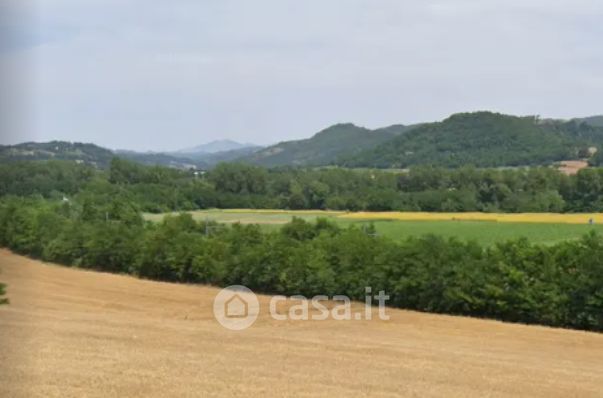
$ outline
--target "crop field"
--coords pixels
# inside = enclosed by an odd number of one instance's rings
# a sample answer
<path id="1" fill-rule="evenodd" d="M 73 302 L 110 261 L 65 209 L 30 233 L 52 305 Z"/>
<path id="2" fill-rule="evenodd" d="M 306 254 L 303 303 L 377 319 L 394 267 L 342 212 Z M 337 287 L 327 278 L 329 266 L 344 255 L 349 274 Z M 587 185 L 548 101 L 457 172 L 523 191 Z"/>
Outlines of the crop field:
<path id="1" fill-rule="evenodd" d="M 164 283 L 46 264 L 0 250 L 0 270 L 11 304 L 0 307 L 0 397 L 163 397 L 174 396 L 237 397 L 257 396 L 274 397 L 393 397 L 400 396 L 433 397 L 599 397 L 603 383 L 603 335 L 592 333 L 388 309 L 389 320 L 335 321 L 275 321 L 263 310 L 254 326 L 239 332 L 226 330 L 213 319 L 212 303 L 218 288 Z M 260 303 L 264 309 L 270 297 L 259 296 Z"/>
<path id="2" fill-rule="evenodd" d="M 236 209 L 234 210 L 208 210 L 190 212 L 196 220 L 211 220 L 223 223 L 259 224 L 266 229 L 274 229 L 296 217 L 311 220 L 321 217 L 332 219 L 343 226 L 354 224 L 361 226 L 373 222 L 378 234 L 396 240 L 400 240 L 410 236 L 433 234 L 467 240 L 472 240 L 485 245 L 490 245 L 500 241 L 524 237 L 533 242 L 550 244 L 570 239 L 576 239 L 592 230 L 603 234 L 603 214 L 564 214 L 542 213 L 505 214 L 497 213 L 450 213 L 372 212 L 307 211 L 262 210 Z M 162 220 L 163 214 L 145 214 L 146 219 L 155 221 Z M 593 224 L 588 223 L 592 218 Z"/>

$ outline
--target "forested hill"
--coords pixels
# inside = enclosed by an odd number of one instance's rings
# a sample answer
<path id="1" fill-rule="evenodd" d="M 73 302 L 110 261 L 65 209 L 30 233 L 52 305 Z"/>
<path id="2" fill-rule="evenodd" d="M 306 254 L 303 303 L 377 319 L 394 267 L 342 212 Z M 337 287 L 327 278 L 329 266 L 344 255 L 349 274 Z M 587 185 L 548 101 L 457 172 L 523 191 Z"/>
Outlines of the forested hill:
<path id="1" fill-rule="evenodd" d="M 306 167 L 332 165 L 348 167 L 403 168 L 416 165 L 431 165 L 445 167 L 457 167 L 465 165 L 484 167 L 548 165 L 556 161 L 590 158 L 594 146 L 598 151 L 597 155 L 589 159 L 592 164 L 603 165 L 603 118 L 597 116 L 566 121 L 504 115 L 490 112 L 456 114 L 440 122 L 411 125 L 396 125 L 372 130 L 349 123 L 332 125 L 307 139 L 283 142 L 263 149 L 251 146 L 233 150 L 211 153 L 189 153 L 114 151 L 92 144 L 55 141 L 44 143 L 26 143 L 9 146 L 0 146 L 0 163 L 25 160 L 70 160 L 88 164 L 103 169 L 107 168 L 112 158 L 116 156 L 147 165 L 160 165 L 183 169 L 211 169 L 216 163 L 238 161 L 269 167 L 280 166 L 295 166 Z"/>
<path id="2" fill-rule="evenodd" d="M 100 168 L 106 168 L 110 164 L 111 160 L 115 155 L 111 150 L 88 143 L 74 143 L 62 141 L 50 141 L 52 142 L 40 143 L 30 142 L 9 146 L 0 146 L 0 162 L 4 163 L 12 161 L 33 160 L 49 160 L 53 159 L 60 160 L 71 160 L 78 161 L 96 166 Z"/>
<path id="3" fill-rule="evenodd" d="M 18 161 L 66 160 L 82 163 L 101 169 L 106 169 L 114 157 L 124 158 L 145 165 L 156 165 L 167 166 L 180 169 L 207 169 L 220 162 L 226 162 L 249 154 L 256 150 L 255 146 L 212 153 L 189 153 L 185 154 L 152 152 L 140 152 L 121 150 L 114 151 L 93 144 L 61 141 L 52 141 L 43 143 L 30 142 L 9 146 L 0 146 L 0 163 L 6 163 Z"/>
<path id="4" fill-rule="evenodd" d="M 334 125 L 323 130 L 308 139 L 284 142 L 268 147 L 242 159 L 244 161 L 265 166 L 279 166 L 283 165 L 304 166 L 316 166 L 334 164 L 341 158 L 349 157 L 363 150 L 371 149 L 380 144 L 387 142 L 411 127 L 400 125 L 396 125 L 380 129 L 372 130 L 348 123 Z"/>
<path id="5" fill-rule="evenodd" d="M 448 167 L 455 167 L 470 164 L 481 167 L 515 166 L 526 165 L 541 165 L 561 160 L 576 159 L 588 156 L 588 148 L 593 147 L 601 148 L 603 141 L 603 128 L 576 121 L 541 120 L 536 117 L 519 117 L 487 112 L 455 114 L 441 122 L 424 124 L 396 137 L 389 141 L 374 148 L 349 157 L 340 163 L 345 166 L 395 168 L 426 164 Z"/>
<path id="6" fill-rule="evenodd" d="M 0 163 L 19 161 L 62 160 L 74 161 L 94 166 L 101 169 L 108 168 L 112 159 L 117 156 L 131 160 L 141 164 L 170 166 L 180 168 L 202 167 L 207 165 L 201 161 L 159 153 L 142 153 L 130 151 L 113 151 L 94 144 L 62 141 L 51 141 L 42 143 L 30 142 L 9 146 L 0 146 Z"/>
<path id="7" fill-rule="evenodd" d="M 574 119 L 576 122 L 581 123 L 583 122 L 591 125 L 597 127 L 603 127 L 603 115 L 598 115 L 600 116 L 594 116 Z"/>

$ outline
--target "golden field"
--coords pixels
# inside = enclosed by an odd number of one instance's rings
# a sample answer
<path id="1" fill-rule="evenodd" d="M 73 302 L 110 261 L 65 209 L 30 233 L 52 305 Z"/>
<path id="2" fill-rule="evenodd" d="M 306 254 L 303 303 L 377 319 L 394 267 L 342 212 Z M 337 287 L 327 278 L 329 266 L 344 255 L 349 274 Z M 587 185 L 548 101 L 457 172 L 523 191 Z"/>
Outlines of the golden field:
<path id="1" fill-rule="evenodd" d="M 243 223 L 254 222 L 262 224 L 274 222 L 279 223 L 288 221 L 294 216 L 303 217 L 325 217 L 346 220 L 382 220 L 405 221 L 477 221 L 519 223 L 546 223 L 569 224 L 588 224 L 591 220 L 596 224 L 603 224 L 603 213 L 493 213 L 471 212 L 408 212 L 386 211 L 369 212 L 363 211 L 356 212 L 324 210 L 292 210 L 270 209 L 210 209 L 189 212 L 196 218 L 200 220 L 206 217 L 223 222 L 243 221 Z M 166 214 L 153 214 L 147 213 L 144 217 L 150 220 L 157 221 L 163 218 Z"/>
<path id="2" fill-rule="evenodd" d="M 164 283 L 136 279 L 131 277 L 79 270 L 38 262 L 0 250 L 0 280 L 7 283 L 11 305 L 0 307 L 0 397 L 334 397 L 600 397 L 603 385 L 603 334 L 510 324 L 467 318 L 424 314 L 399 310 L 388 310 L 391 321 L 274 321 L 263 311 L 254 326 L 242 332 L 224 330 L 212 317 L 212 300 L 218 288 Z M 269 297 L 261 296 L 260 301 L 264 309 Z"/>
<path id="3" fill-rule="evenodd" d="M 355 212 L 338 215 L 341 218 L 348 219 L 371 220 L 369 219 L 380 220 L 419 221 L 483 221 L 496 222 L 519 223 L 552 223 L 575 224 L 588 224 L 591 219 L 597 224 L 603 223 L 603 213 L 597 213 L 588 214 L 584 213 L 484 213 L 476 212 L 454 213 L 416 212 Z"/>

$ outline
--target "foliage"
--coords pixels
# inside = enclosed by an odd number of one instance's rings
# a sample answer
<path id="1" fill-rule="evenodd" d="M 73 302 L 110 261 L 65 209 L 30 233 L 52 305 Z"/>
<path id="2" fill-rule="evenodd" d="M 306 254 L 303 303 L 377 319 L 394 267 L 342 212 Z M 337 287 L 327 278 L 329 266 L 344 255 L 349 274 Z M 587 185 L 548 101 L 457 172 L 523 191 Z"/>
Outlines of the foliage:
<path id="1" fill-rule="evenodd" d="M 120 150 L 114 151 L 91 144 L 56 141 L 41 143 L 30 142 L 11 146 L 0 146 L 0 163 L 31 160 L 63 160 L 83 163 L 106 170 L 115 156 L 145 165 L 160 165 L 186 170 L 211 168 L 221 162 L 245 162 L 268 167 L 282 166 L 299 167 L 310 167 L 332 165 L 388 168 L 408 167 L 418 165 L 434 165 L 446 167 L 457 167 L 470 164 L 480 167 L 547 165 L 556 161 L 590 157 L 589 147 L 603 148 L 603 116 L 573 119 L 569 121 L 553 120 L 542 120 L 537 117 L 519 117 L 486 112 L 456 114 L 441 122 L 410 125 L 396 125 L 372 130 L 349 123 L 335 124 L 306 139 L 282 142 L 265 148 L 248 147 L 212 153 L 198 152 L 140 152 Z"/>
<path id="2" fill-rule="evenodd" d="M 373 167 L 407 167 L 415 165 L 435 165 L 447 167 L 457 167 L 470 164 L 480 167 L 543 165 L 562 160 L 577 159 L 584 150 L 591 146 L 601 147 L 603 143 L 603 129 L 586 123 L 553 121 L 542 121 L 535 117 L 518 117 L 486 112 L 456 114 L 441 122 L 425 124 L 372 149 L 368 149 L 339 163 L 348 166 Z"/>
<path id="3" fill-rule="evenodd" d="M 603 147 L 602 149 L 597 151 L 591 158 L 588 163 L 592 166 L 603 166 Z"/>
<path id="4" fill-rule="evenodd" d="M 572 119 L 574 120 L 578 123 L 584 123 L 597 127 L 603 127 L 603 115 L 596 115 L 598 116 L 594 116 L 582 118 Z"/>
<path id="5" fill-rule="evenodd" d="M 415 167 L 406 172 L 393 172 L 374 170 L 354 170 L 335 168 L 307 169 L 269 169 L 238 163 L 224 163 L 205 174 L 156 166 L 145 166 L 114 157 L 108 171 L 99 171 L 89 166 L 60 161 L 15 163 L 0 165 L 0 196 L 42 196 L 46 198 L 70 200 L 77 196 L 97 197 L 122 196 L 139 210 L 153 213 L 213 208 L 313 209 L 385 211 L 479 212 L 584 212 L 603 211 L 603 169 L 594 168 L 581 170 L 576 176 L 565 176 L 551 168 L 484 169 L 470 167 L 447 169 L 428 166 Z"/>
<path id="6" fill-rule="evenodd" d="M 72 195 L 83 189 L 86 184 L 99 174 L 92 166 L 75 164 L 72 162 L 52 160 L 50 161 L 28 161 L 16 162 L 8 164 L 0 165 L 0 196 L 9 195 L 17 195 L 21 196 L 36 195 L 41 195 L 45 197 L 59 197 L 62 195 Z"/>
<path id="7" fill-rule="evenodd" d="M 364 149 L 371 149 L 378 145 L 388 141 L 411 127 L 397 125 L 375 130 L 371 130 L 348 123 L 343 124 L 337 124 L 320 131 L 311 138 L 294 141 L 282 142 L 258 151 L 241 159 L 245 161 L 264 166 L 314 166 L 334 164 L 340 157 L 349 157 Z"/>
<path id="8" fill-rule="evenodd" d="M 143 223 L 131 217 L 130 207 L 117 205 L 124 199 L 116 196 L 112 203 L 89 202 L 88 206 L 115 209 L 110 218 L 96 216 L 104 211 L 87 210 L 76 200 L 67 209 L 62 202 L 39 199 L 5 198 L 0 201 L 0 244 L 23 254 L 81 267 L 134 274 L 148 278 L 179 282 L 210 283 L 221 286 L 243 284 L 257 291 L 289 295 L 345 294 L 356 300 L 364 300 L 364 286 L 371 286 L 374 291 L 385 290 L 391 297 L 390 305 L 422 311 L 493 318 L 508 321 L 603 331 L 603 238 L 592 233 L 579 240 L 550 245 L 533 244 L 524 239 L 502 242 L 487 248 L 474 243 L 432 236 L 412 237 L 397 242 L 374 234 L 374 228 L 360 228 L 355 225 L 344 228 L 324 218 L 311 223 L 297 218 L 281 229 L 265 232 L 256 225 L 221 225 L 196 221 L 188 214 L 168 217 L 160 223 Z"/>
<path id="9" fill-rule="evenodd" d="M 1 283 L 0 284 L 0 305 L 9 303 L 9 301 L 7 298 L 3 297 L 6 293 L 5 291 L 6 285 Z"/>
<path id="10" fill-rule="evenodd" d="M 58 197 L 92 189 L 103 179 L 130 192 L 142 210 L 156 212 L 171 210 L 188 210 L 215 206 L 225 208 L 240 207 L 263 208 L 378 210 L 472 211 L 590 211 L 601 205 L 600 173 L 585 170 L 576 177 L 566 178 L 548 169 L 512 170 L 481 170 L 469 168 L 450 170 L 425 167 L 413 169 L 407 175 L 367 170 L 359 171 L 336 169 L 307 170 L 295 169 L 268 170 L 240 164 L 221 164 L 205 177 L 191 173 L 160 167 L 146 167 L 120 159 L 114 158 L 107 174 L 83 165 L 54 161 L 45 163 L 27 162 L 0 166 L 0 193 L 24 196 L 38 194 L 48 197 Z"/>
<path id="11" fill-rule="evenodd" d="M 107 167 L 114 155 L 112 151 L 93 144 L 81 143 L 76 143 L 61 141 L 53 141 L 45 143 L 37 143 L 31 142 L 10 146 L 0 146 L 0 162 L 26 161 L 39 160 L 62 160 L 75 161 L 102 168 Z"/>

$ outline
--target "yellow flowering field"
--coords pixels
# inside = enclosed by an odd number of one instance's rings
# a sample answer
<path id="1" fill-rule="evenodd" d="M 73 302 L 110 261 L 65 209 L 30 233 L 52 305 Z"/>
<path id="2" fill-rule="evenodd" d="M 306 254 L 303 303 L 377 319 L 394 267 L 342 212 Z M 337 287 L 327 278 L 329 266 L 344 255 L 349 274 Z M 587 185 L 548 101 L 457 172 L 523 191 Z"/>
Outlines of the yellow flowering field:
<path id="1" fill-rule="evenodd" d="M 362 220 L 388 220 L 411 221 L 485 221 L 498 222 L 521 223 L 553 223 L 576 224 L 587 224 L 592 220 L 595 224 L 599 224 L 603 223 L 603 213 L 568 213 L 564 214 L 558 213 L 485 213 L 476 212 L 456 213 L 414 212 L 350 212 L 338 215 L 339 218 Z"/>

